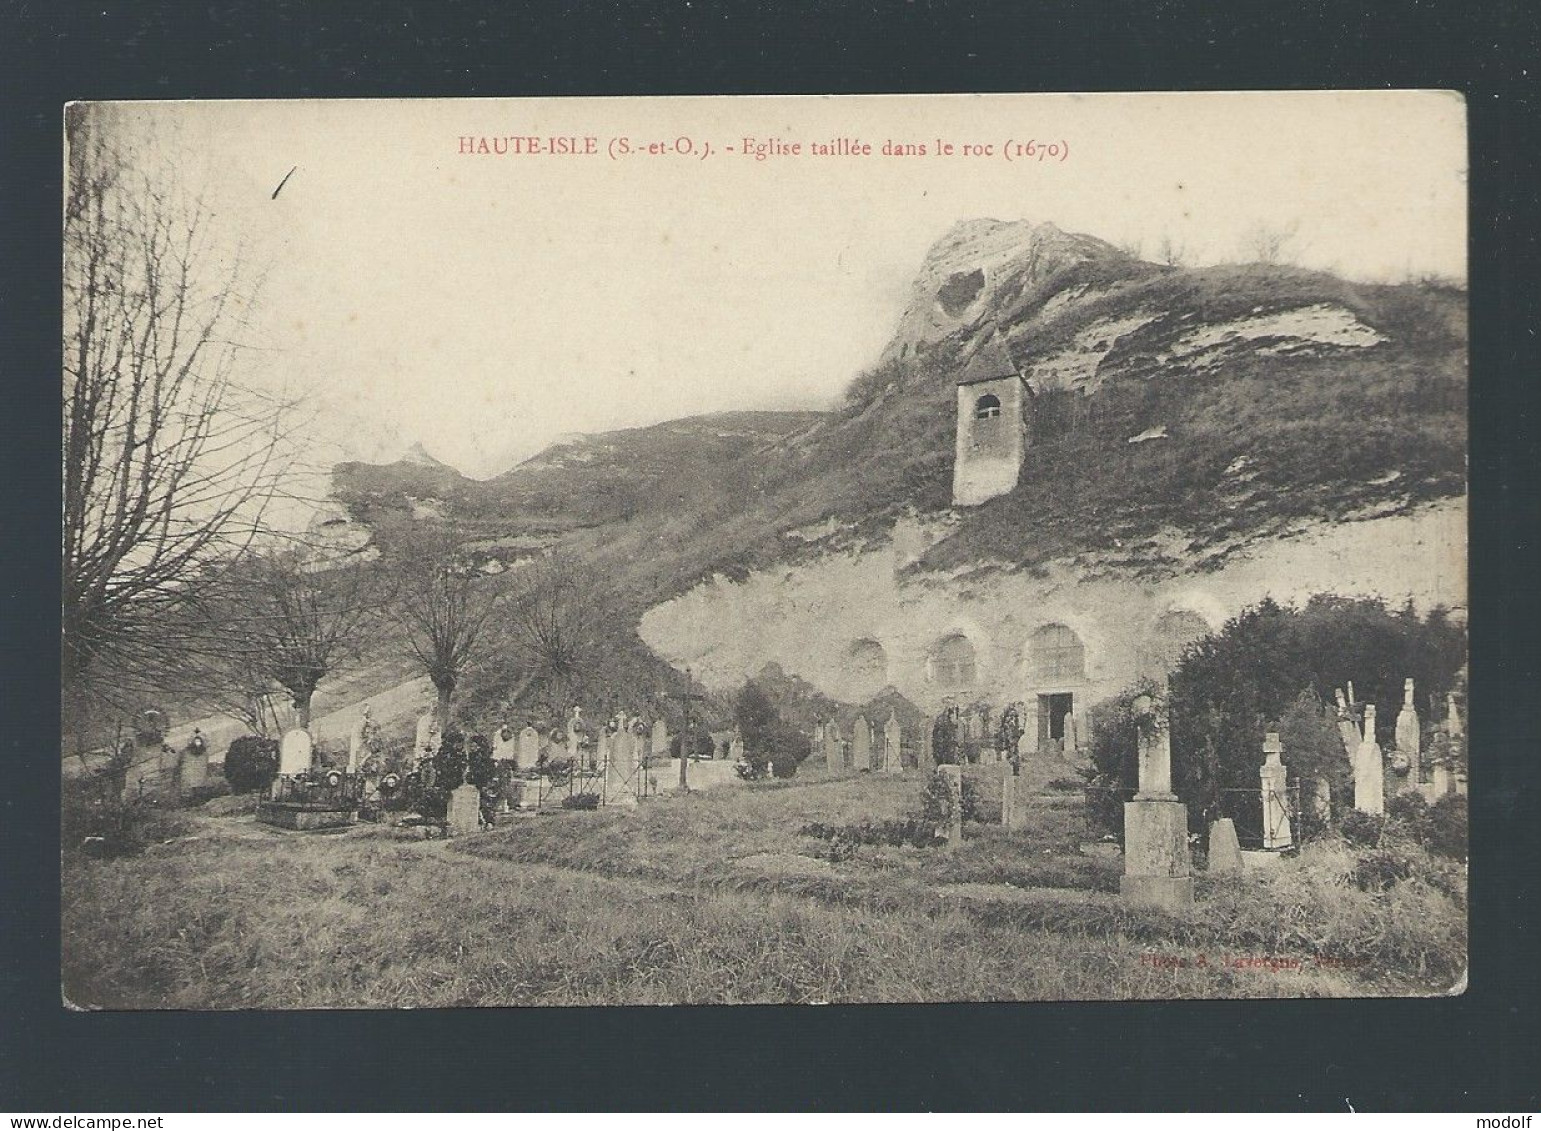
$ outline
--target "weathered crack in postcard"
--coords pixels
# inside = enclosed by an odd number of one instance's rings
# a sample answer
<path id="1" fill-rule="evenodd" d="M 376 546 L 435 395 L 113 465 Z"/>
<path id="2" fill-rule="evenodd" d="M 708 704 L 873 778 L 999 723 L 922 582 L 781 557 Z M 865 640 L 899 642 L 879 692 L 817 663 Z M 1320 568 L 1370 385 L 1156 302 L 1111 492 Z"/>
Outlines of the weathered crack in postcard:
<path id="1" fill-rule="evenodd" d="M 74 1007 L 207 1009 L 1140 999 L 1451 994 L 1464 986 L 1467 949 L 1467 353 L 1465 104 L 1446 92 L 75 104 L 68 108 L 63 291 L 63 995 Z"/>

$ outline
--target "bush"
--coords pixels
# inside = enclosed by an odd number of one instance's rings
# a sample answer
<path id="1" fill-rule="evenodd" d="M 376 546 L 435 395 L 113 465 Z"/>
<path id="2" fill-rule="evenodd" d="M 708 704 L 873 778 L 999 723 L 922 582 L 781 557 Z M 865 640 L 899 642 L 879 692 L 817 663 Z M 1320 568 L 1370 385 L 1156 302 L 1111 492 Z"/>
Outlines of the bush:
<path id="1" fill-rule="evenodd" d="M 924 848 L 940 843 L 934 823 L 920 815 L 911 815 L 902 818 L 863 822 L 851 825 L 831 825 L 817 822 L 805 825 L 799 830 L 802 835 L 831 842 L 831 859 L 844 860 L 854 856 L 857 846 L 904 846 Z"/>
<path id="2" fill-rule="evenodd" d="M 275 739 L 252 735 L 240 736 L 232 742 L 226 754 L 223 773 L 232 790 L 237 793 L 247 793 L 266 788 L 277 775 L 279 763 L 279 742 Z"/>
<path id="3" fill-rule="evenodd" d="M 1467 801 L 1465 797 L 1451 794 L 1440 799 L 1428 809 L 1428 831 L 1425 844 L 1431 853 L 1463 861 L 1468 855 L 1469 822 Z"/>
<path id="4" fill-rule="evenodd" d="M 1360 890 L 1371 892 L 1384 891 L 1414 874 L 1415 862 L 1407 850 L 1399 848 L 1379 848 L 1361 854 L 1356 861 L 1352 873 L 1353 882 Z"/>
<path id="5" fill-rule="evenodd" d="M 951 819 L 951 792 L 944 776 L 939 772 L 933 772 L 922 789 L 920 818 L 937 828 L 945 826 Z M 980 820 L 981 799 L 977 783 L 965 776 L 961 781 L 962 821 L 967 822 Z"/>
<path id="6" fill-rule="evenodd" d="M 1222 631 L 1190 645 L 1169 679 L 1174 788 L 1198 819 L 1219 813 L 1222 789 L 1256 790 L 1264 732 L 1291 723 L 1286 760 L 1293 776 L 1330 776 L 1339 795 L 1347 787 L 1347 755 L 1330 740 L 1323 713 L 1311 719 L 1314 707 L 1300 695 L 1308 690 L 1320 704 L 1332 702 L 1335 690 L 1354 682 L 1360 702 L 1390 706 L 1401 702 L 1404 678 L 1414 677 L 1420 695 L 1438 700 L 1454 687 L 1467 656 L 1466 631 L 1440 608 L 1421 618 L 1410 604 L 1393 612 L 1381 600 L 1315 595 L 1299 609 L 1267 599 L 1227 622 Z M 1387 709 L 1380 717 L 1376 738 L 1384 750 L 1393 745 L 1396 712 Z"/>
<path id="7" fill-rule="evenodd" d="M 1340 828 L 1343 837 L 1351 845 L 1358 847 L 1371 847 L 1379 845 L 1386 826 L 1386 819 L 1382 816 L 1369 814 L 1356 809 L 1349 812 L 1342 822 Z"/>
<path id="8" fill-rule="evenodd" d="M 136 854 L 148 847 L 186 834 L 190 826 L 182 819 L 168 812 L 153 798 L 136 798 L 126 801 L 95 796 L 84 790 L 70 788 L 64 796 L 61 817 L 62 846 L 67 853 L 79 852 L 93 857 L 112 858 Z"/>
<path id="9" fill-rule="evenodd" d="M 598 809 L 600 802 L 600 795 L 596 792 L 582 792 L 569 795 L 563 798 L 560 804 L 562 809 L 589 811 Z"/>

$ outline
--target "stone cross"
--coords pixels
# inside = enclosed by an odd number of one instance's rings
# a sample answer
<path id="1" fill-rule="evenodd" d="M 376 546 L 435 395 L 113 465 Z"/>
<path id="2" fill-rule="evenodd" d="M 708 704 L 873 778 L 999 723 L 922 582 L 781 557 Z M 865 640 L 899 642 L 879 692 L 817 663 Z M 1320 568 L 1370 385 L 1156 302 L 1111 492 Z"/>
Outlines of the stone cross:
<path id="1" fill-rule="evenodd" d="M 864 716 L 857 716 L 852 741 L 852 756 L 853 768 L 859 770 L 870 769 L 872 758 L 872 727 Z"/>
<path id="2" fill-rule="evenodd" d="M 1404 700 L 1395 724 L 1395 741 L 1398 752 L 1408 760 L 1409 781 L 1415 786 L 1421 779 L 1421 733 L 1420 720 L 1414 704 L 1414 680 L 1408 677 L 1404 684 Z"/>
<path id="3" fill-rule="evenodd" d="M 902 730 L 895 711 L 891 709 L 890 716 L 884 726 L 884 770 L 890 774 L 899 774 L 903 772 L 902 757 Z"/>
<path id="4" fill-rule="evenodd" d="M 1380 747 L 1375 741 L 1376 709 L 1374 703 L 1364 705 L 1365 715 L 1363 737 L 1357 749 L 1353 760 L 1354 780 L 1354 808 L 1375 815 L 1384 814 L 1384 769 Z"/>
<path id="5" fill-rule="evenodd" d="M 1263 847 L 1270 850 L 1291 847 L 1293 839 L 1286 796 L 1287 769 L 1280 759 L 1284 749 L 1278 733 L 1268 732 L 1264 741 L 1265 763 L 1260 769 L 1260 784 L 1264 818 L 1263 825 Z"/>
<path id="6" fill-rule="evenodd" d="M 962 771 L 960 766 L 955 764 L 946 764 L 938 767 L 937 771 L 942 777 L 947 787 L 949 802 L 949 822 L 947 838 L 948 849 L 955 849 L 961 845 L 963 837 Z"/>

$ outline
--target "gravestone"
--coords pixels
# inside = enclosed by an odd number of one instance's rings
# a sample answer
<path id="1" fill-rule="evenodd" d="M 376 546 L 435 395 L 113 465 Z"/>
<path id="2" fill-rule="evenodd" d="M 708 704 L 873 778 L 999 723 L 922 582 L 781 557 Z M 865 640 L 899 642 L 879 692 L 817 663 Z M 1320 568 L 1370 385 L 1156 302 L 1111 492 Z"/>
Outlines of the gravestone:
<path id="1" fill-rule="evenodd" d="M 1404 685 L 1404 700 L 1395 724 L 1395 742 L 1398 753 L 1408 760 L 1408 779 L 1414 786 L 1421 781 L 1421 726 L 1414 702 L 1414 679 L 1406 678 Z"/>
<path id="2" fill-rule="evenodd" d="M 902 756 L 902 730 L 895 711 L 891 710 L 890 716 L 884 727 L 884 770 L 890 774 L 899 774 L 903 773 Z"/>
<path id="3" fill-rule="evenodd" d="M 1002 820 L 1002 826 L 1008 830 L 1013 830 L 1019 827 L 1019 811 L 1016 801 L 1016 767 L 1009 761 L 1002 763 Z"/>
<path id="4" fill-rule="evenodd" d="M 480 791 L 475 785 L 463 784 L 450 792 L 446 813 L 446 833 L 452 837 L 472 834 L 479 830 L 481 801 Z"/>
<path id="5" fill-rule="evenodd" d="M 1076 714 L 1072 711 L 1065 716 L 1064 725 L 1064 753 L 1068 756 L 1074 755 L 1080 750 L 1081 742 L 1079 724 Z"/>
<path id="6" fill-rule="evenodd" d="M 665 721 L 661 718 L 654 722 L 651 729 L 650 762 L 661 762 L 669 758 L 671 741 Z"/>
<path id="7" fill-rule="evenodd" d="M 494 762 L 519 762 L 519 742 L 518 735 L 511 726 L 503 725 L 496 731 L 493 745 L 492 756 Z"/>
<path id="8" fill-rule="evenodd" d="M 947 847 L 954 850 L 962 845 L 963 827 L 962 774 L 961 767 L 955 764 L 947 764 L 939 767 L 936 772 L 940 774 L 947 788 L 949 813 L 948 814 Z"/>
<path id="9" fill-rule="evenodd" d="M 582 747 L 583 727 L 580 707 L 574 705 L 571 709 L 566 726 L 567 738 L 566 756 L 574 761 L 575 768 L 582 755 Z"/>
<path id="10" fill-rule="evenodd" d="M 1464 736 L 1464 729 L 1462 719 L 1456 701 L 1455 694 L 1452 692 L 1447 694 L 1447 716 L 1446 729 L 1450 739 L 1458 741 Z"/>
<path id="11" fill-rule="evenodd" d="M 740 734 L 735 730 L 730 738 L 728 746 L 729 759 L 735 762 L 742 761 L 745 756 L 745 752 L 743 740 Z"/>
<path id="12" fill-rule="evenodd" d="M 1454 780 L 1449 766 L 1441 762 L 1434 765 L 1431 772 L 1431 792 L 1430 802 L 1435 801 L 1453 792 Z"/>
<path id="13" fill-rule="evenodd" d="M 1380 748 L 1375 740 L 1376 709 L 1374 703 L 1365 704 L 1365 716 L 1363 737 L 1356 751 L 1353 762 L 1354 776 L 1354 807 L 1360 811 L 1374 815 L 1384 814 L 1384 767 Z"/>
<path id="14" fill-rule="evenodd" d="M 527 769 L 535 766 L 539 760 L 540 748 L 540 736 L 538 731 L 532 726 L 527 725 L 519 731 L 517 738 L 516 761 L 519 766 Z"/>
<path id="15" fill-rule="evenodd" d="M 416 727 L 413 756 L 419 759 L 431 756 L 438 748 L 438 727 L 435 713 L 431 710 L 419 717 Z"/>
<path id="16" fill-rule="evenodd" d="M 608 755 L 605 764 L 605 805 L 610 806 L 633 807 L 637 805 L 636 792 L 636 743 L 628 725 L 610 737 Z"/>
<path id="17" fill-rule="evenodd" d="M 597 737 L 594 757 L 596 768 L 607 773 L 615 743 L 615 736 L 610 733 L 608 728 L 602 727 Z"/>
<path id="18" fill-rule="evenodd" d="M 1208 862 L 1208 872 L 1212 874 L 1240 874 L 1243 870 L 1243 860 L 1233 820 L 1229 818 L 1222 818 L 1212 822 L 1210 828 Z"/>
<path id="19" fill-rule="evenodd" d="M 826 767 L 829 772 L 839 772 L 844 770 L 844 764 L 843 743 L 840 737 L 837 720 L 831 719 L 828 723 L 825 730 L 825 746 L 824 751 Z"/>
<path id="20" fill-rule="evenodd" d="M 1336 689 L 1337 723 L 1346 754 L 1351 764 L 1355 761 L 1359 747 L 1363 740 L 1363 735 L 1353 718 L 1352 712 L 1342 689 Z"/>
<path id="21" fill-rule="evenodd" d="M 198 788 L 207 784 L 209 755 L 206 748 L 201 751 L 190 748 L 183 752 L 178 771 L 178 788 L 184 791 Z"/>
<path id="22" fill-rule="evenodd" d="M 918 766 L 923 769 L 930 767 L 934 761 L 932 747 L 932 731 L 935 724 L 935 718 L 931 716 L 923 716 L 921 722 L 921 748 Z"/>
<path id="23" fill-rule="evenodd" d="M 302 728 L 296 728 L 285 734 L 280 743 L 279 775 L 297 775 L 307 771 L 312 767 L 313 745 L 310 734 Z"/>
<path id="24" fill-rule="evenodd" d="M 872 728 L 864 716 L 858 716 L 855 722 L 852 740 L 852 758 L 853 768 L 859 771 L 870 770 L 872 763 Z"/>
<path id="25" fill-rule="evenodd" d="M 1263 810 L 1263 848 L 1270 850 L 1286 848 L 1294 844 L 1286 797 L 1287 769 L 1281 760 L 1283 745 L 1277 733 L 1270 732 L 1266 735 L 1264 744 L 1265 762 L 1260 769 L 1260 785 Z"/>
<path id="26" fill-rule="evenodd" d="M 1169 908 L 1191 905 L 1194 897 L 1191 860 L 1187 838 L 1187 810 L 1171 790 L 1171 759 L 1169 725 L 1165 704 L 1144 694 L 1135 700 L 1135 712 L 1139 725 L 1139 791 L 1133 800 L 1125 803 L 1125 871 L 1120 886 L 1122 895 L 1131 902 Z"/>

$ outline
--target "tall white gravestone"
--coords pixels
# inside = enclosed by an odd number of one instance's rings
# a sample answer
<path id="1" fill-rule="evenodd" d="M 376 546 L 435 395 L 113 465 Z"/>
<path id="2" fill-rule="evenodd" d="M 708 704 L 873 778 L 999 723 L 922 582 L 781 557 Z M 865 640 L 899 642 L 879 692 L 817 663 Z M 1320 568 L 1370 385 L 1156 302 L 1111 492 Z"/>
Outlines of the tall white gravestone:
<path id="1" fill-rule="evenodd" d="M 279 774 L 292 776 L 306 772 L 312 767 L 313 747 L 311 737 L 307 731 L 301 728 L 296 728 L 286 733 L 281 740 L 280 753 Z"/>
<path id="2" fill-rule="evenodd" d="M 1260 784 L 1263 815 L 1263 848 L 1272 850 L 1290 847 L 1294 843 L 1286 796 L 1287 769 L 1281 760 L 1283 746 L 1278 733 L 1270 732 L 1266 736 L 1264 746 L 1265 762 L 1260 769 Z"/>
<path id="3" fill-rule="evenodd" d="M 1374 703 L 1366 703 L 1363 736 L 1354 758 L 1354 807 L 1360 811 L 1374 815 L 1384 814 L 1384 769 L 1381 750 L 1375 740 L 1376 710 Z"/>
<path id="4" fill-rule="evenodd" d="M 872 762 L 872 727 L 864 716 L 858 716 L 855 722 L 854 732 L 852 740 L 852 756 L 853 768 L 859 771 L 870 769 Z"/>
<path id="5" fill-rule="evenodd" d="M 884 770 L 890 774 L 899 774 L 903 773 L 902 756 L 902 730 L 895 711 L 891 710 L 890 715 L 884 726 Z"/>
<path id="6" fill-rule="evenodd" d="M 1415 787 L 1421 780 L 1421 721 L 1416 710 L 1414 700 L 1414 679 L 1407 678 L 1404 685 L 1404 700 L 1395 724 L 1395 740 L 1398 753 L 1407 759 L 1409 784 Z"/>

